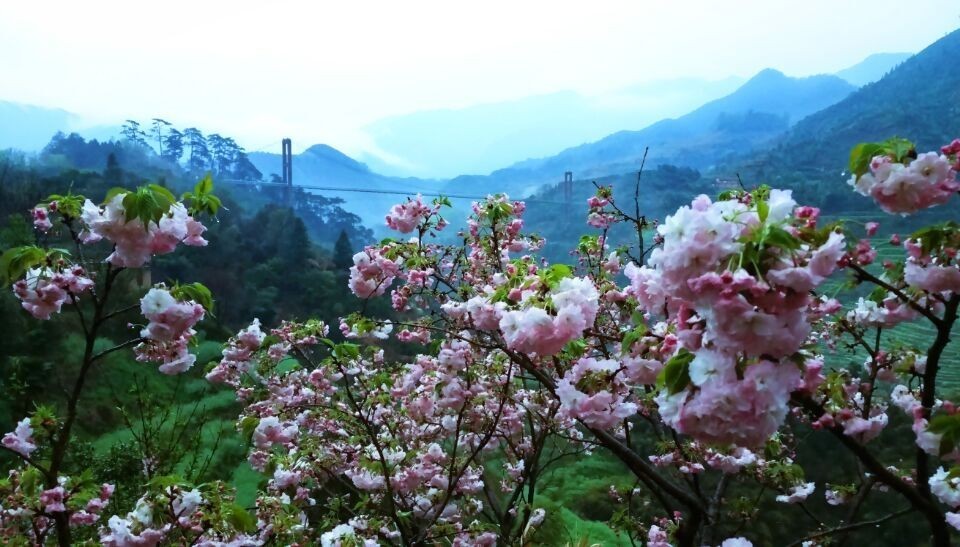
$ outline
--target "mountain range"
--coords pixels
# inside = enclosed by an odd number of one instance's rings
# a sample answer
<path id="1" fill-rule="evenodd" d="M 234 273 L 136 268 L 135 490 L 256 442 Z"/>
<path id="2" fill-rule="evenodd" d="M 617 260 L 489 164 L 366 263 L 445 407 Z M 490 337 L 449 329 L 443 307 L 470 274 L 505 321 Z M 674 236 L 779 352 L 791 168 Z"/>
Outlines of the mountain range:
<path id="1" fill-rule="evenodd" d="M 802 78 L 791 78 L 776 70 L 766 68 L 731 94 L 708 103 L 681 117 L 662 120 L 638 131 L 620 131 L 597 141 L 566 149 L 551 157 L 524 161 L 482 177 L 471 176 L 457 177 L 447 183 L 448 188 L 472 187 L 475 191 L 490 192 L 528 190 L 557 180 L 570 170 L 576 179 L 591 178 L 638 169 L 645 151 L 649 148 L 648 164 L 673 164 L 706 169 L 723 159 L 761 147 L 783 133 L 794 123 L 812 113 L 838 102 L 854 91 L 855 87 L 836 76 L 825 75 Z"/>
<path id="2" fill-rule="evenodd" d="M 391 195 L 323 190 L 324 195 L 345 199 L 347 209 L 359 215 L 370 225 L 380 225 L 385 209 L 402 195 L 417 192 L 480 195 L 504 190 L 519 198 L 560 179 L 568 170 L 579 180 L 636 171 L 645 150 L 649 147 L 648 166 L 679 165 L 706 171 L 740 165 L 748 155 L 767 154 L 771 162 L 790 147 L 801 147 L 809 156 L 846 149 L 835 142 L 845 143 L 896 128 L 915 129 L 917 118 L 922 118 L 921 140 L 938 141 L 945 133 L 943 120 L 958 120 L 960 77 L 946 68 L 960 51 L 960 34 L 955 32 L 906 61 L 907 54 L 877 54 L 837 74 L 795 78 L 767 68 L 740 85 L 735 79 L 723 80 L 705 90 L 692 92 L 670 104 L 676 106 L 695 97 L 722 94 L 683 115 L 658 121 L 645 127 L 614 132 L 592 142 L 569 147 L 553 155 L 520 161 L 486 175 L 463 175 L 446 180 L 393 176 L 375 156 L 362 156 L 369 164 L 352 158 L 327 145 L 314 145 L 294 157 L 294 184 L 332 188 L 359 188 L 396 193 Z M 575 93 L 561 93 L 453 111 L 430 111 L 380 121 L 372 129 L 399 139 L 408 127 L 407 140 L 425 149 L 426 143 L 469 138 L 471 126 L 486 127 L 477 133 L 477 150 L 509 149 L 511 140 L 536 142 L 546 150 L 557 127 L 550 124 L 552 110 L 571 110 L 570 118 L 557 124 L 569 125 L 570 120 L 599 107 Z M 69 112 L 0 103 L 0 148 L 13 145 L 28 149 L 42 146 L 44 133 L 78 123 Z M 644 125 L 640 105 L 646 97 L 697 86 L 697 82 L 681 80 L 648 84 L 620 94 L 625 102 L 633 101 L 637 118 L 621 120 L 619 127 Z M 266 177 L 280 172 L 280 155 L 254 151 L 249 158 Z M 431 136 L 424 134 L 437 123 L 451 128 L 447 134 Z M 864 121 L 874 111 L 887 127 Z M 904 108 L 908 96 L 914 108 Z M 18 139 L 8 138 L 13 127 Z"/>
<path id="3" fill-rule="evenodd" d="M 880 79 L 898 65 L 912 56 L 910 53 L 877 53 L 869 56 L 859 63 L 846 69 L 839 71 L 835 75 L 858 87 L 872 83 Z"/>
<path id="4" fill-rule="evenodd" d="M 0 149 L 13 148 L 29 151 L 38 150 L 48 143 L 53 135 L 59 131 L 69 130 L 78 126 L 80 121 L 78 116 L 64 110 L 47 108 L 6 101 L 0 101 Z"/>
<path id="5" fill-rule="evenodd" d="M 503 102 L 477 105 L 459 109 L 443 109 L 423 111 L 381 119 L 364 129 L 382 155 L 365 153 L 360 158 L 374 170 L 385 174 L 442 177 L 485 174 L 524 159 L 550 156 L 560 150 L 597 140 L 623 129 L 640 129 L 660 120 L 682 116 L 704 104 L 732 93 L 746 81 L 742 78 L 729 77 L 716 81 L 692 78 L 652 81 L 590 96 L 567 91 Z M 906 53 L 879 53 L 834 74 L 856 88 L 879 79 L 892 68 L 910 56 Z"/>
<path id="6" fill-rule="evenodd" d="M 793 166 L 825 161 L 844 166 L 850 148 L 859 142 L 883 140 L 895 135 L 911 138 L 921 150 L 937 149 L 960 135 L 960 71 L 953 68 L 960 53 L 960 30 L 956 30 L 932 44 L 916 55 L 898 65 L 883 78 L 860 89 L 843 100 L 809 116 L 795 125 L 778 146 L 781 151 L 789 151 Z"/>
<path id="7" fill-rule="evenodd" d="M 591 96 L 566 91 L 502 102 L 476 105 L 458 109 L 427 110 L 381 119 L 364 129 L 378 149 L 391 158 L 399 158 L 399 164 L 385 161 L 375 154 L 366 154 L 361 158 L 379 173 L 447 178 L 462 174 L 484 174 L 523 159 L 548 155 L 570 146 L 597 139 L 625 127 L 643 127 L 662 118 L 681 115 L 704 103 L 731 93 L 744 82 L 741 78 L 730 77 L 717 81 L 689 78 L 649 82 Z"/>

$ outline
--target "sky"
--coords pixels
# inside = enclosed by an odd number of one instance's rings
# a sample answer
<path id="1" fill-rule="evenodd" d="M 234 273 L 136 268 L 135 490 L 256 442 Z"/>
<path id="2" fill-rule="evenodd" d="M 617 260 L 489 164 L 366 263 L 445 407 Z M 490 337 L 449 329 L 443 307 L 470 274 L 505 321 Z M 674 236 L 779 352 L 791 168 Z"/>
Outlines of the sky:
<path id="1" fill-rule="evenodd" d="M 456 108 L 566 90 L 594 96 L 636 83 L 689 76 L 711 79 L 749 76 L 768 66 L 795 76 L 835 72 L 878 52 L 916 52 L 960 25 L 960 5 L 954 0 L 869 0 L 725 0 L 541 1 L 537 0 L 433 1 L 260 1 L 168 0 L 162 1 L 5 1 L 0 9 L 0 99 L 66 109 L 94 123 L 112 124 L 130 118 L 146 121 L 154 117 L 231 136 L 248 149 L 278 151 L 281 137 L 293 137 L 296 150 L 321 141 L 353 154 L 376 147 L 363 128 L 382 117 L 436 108 Z"/>

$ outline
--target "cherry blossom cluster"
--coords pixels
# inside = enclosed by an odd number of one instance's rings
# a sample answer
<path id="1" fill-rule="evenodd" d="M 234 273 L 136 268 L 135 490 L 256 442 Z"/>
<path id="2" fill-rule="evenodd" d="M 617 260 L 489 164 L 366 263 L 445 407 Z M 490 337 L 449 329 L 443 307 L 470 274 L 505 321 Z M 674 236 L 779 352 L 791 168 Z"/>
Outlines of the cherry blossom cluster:
<path id="1" fill-rule="evenodd" d="M 910 238 L 904 241 L 907 257 L 904 269 L 904 280 L 910 287 L 931 293 L 960 293 L 960 261 L 957 254 L 960 249 L 960 227 L 953 222 L 917 233 L 917 238 Z"/>
<path id="2" fill-rule="evenodd" d="M 431 217 L 439 213 L 441 204 L 438 200 L 429 206 L 423 203 L 422 198 L 419 194 L 414 198 L 409 198 L 406 202 L 394 205 L 386 217 L 386 223 L 389 228 L 405 234 L 413 231 L 424 224 Z M 442 229 L 446 224 L 439 216 L 436 225 L 437 229 Z"/>
<path id="3" fill-rule="evenodd" d="M 616 216 L 608 209 L 612 202 L 612 189 L 609 187 L 600 187 L 596 195 L 592 196 L 587 200 L 588 210 L 587 222 L 590 226 L 601 229 L 605 229 L 611 226 L 616 220 Z"/>
<path id="4" fill-rule="evenodd" d="M 467 302 L 468 309 L 472 306 L 482 310 L 489 309 L 498 318 L 497 326 L 506 342 L 508 348 L 544 357 L 556 354 L 569 342 L 582 336 L 583 331 L 594 322 L 598 311 L 599 293 L 591 281 L 584 278 L 568 277 L 562 279 L 551 288 L 535 276 L 528 276 L 519 288 L 512 290 L 508 297 L 509 304 L 502 307 L 478 297 L 479 301 Z"/>
<path id="5" fill-rule="evenodd" d="M 609 359 L 582 358 L 562 377 L 557 387 L 557 395 L 561 404 L 561 412 L 590 426 L 602 429 L 609 429 L 637 413 L 637 404 L 627 401 L 630 397 L 631 391 L 619 373 L 621 365 L 618 361 Z"/>
<path id="6" fill-rule="evenodd" d="M 6 433 L 3 437 L 1 441 L 4 447 L 25 457 L 29 457 L 31 453 L 37 449 L 36 443 L 33 437 L 33 431 L 30 418 L 25 418 L 18 422 L 14 431 Z"/>
<path id="7" fill-rule="evenodd" d="M 824 223 L 816 207 L 798 206 L 790 192 L 762 188 L 698 197 L 658 224 L 624 214 L 604 187 L 588 201 L 588 224 L 604 231 L 580 240 L 575 267 L 548 263 L 536 255 L 545 241 L 523 232 L 525 205 L 500 194 L 474 204 L 459 246 L 440 244 L 442 198 L 427 206 L 419 195 L 390 209 L 387 226 L 410 237 L 369 246 L 354 256 L 348 286 L 361 299 L 388 297 L 395 312 L 389 320 L 354 314 L 339 319 L 339 332 L 320 321 L 286 322 L 268 330 L 255 320 L 229 340 L 206 379 L 232 389 L 243 406 L 236 428 L 249 443 L 247 463 L 266 477 L 251 518 L 222 483 L 191 485 L 169 476 L 154 480 L 129 514 L 100 518 L 109 494 L 99 486 L 43 474 L 37 450 L 57 428 L 26 418 L 2 438 L 2 446 L 25 462 L 12 476 L 0 517 L 0 530 L 28 531 L 39 543 L 68 512 L 74 525 L 97 525 L 106 545 L 414 544 L 490 545 L 531 544 L 555 516 L 534 504 L 536 485 L 551 464 L 606 448 L 637 477 L 630 487 L 611 486 L 611 495 L 627 507 L 613 522 L 647 545 L 752 544 L 718 528 L 726 481 L 750 480 L 776 502 L 800 507 L 820 488 L 828 505 L 851 504 L 851 515 L 871 490 L 904 494 L 934 529 L 960 524 L 960 470 L 944 467 L 960 460 L 960 410 L 936 392 L 936 373 L 960 304 L 959 229 L 950 222 L 903 237 L 905 261 L 877 263 L 877 223 L 866 223 L 866 238 L 837 223 Z M 73 234 L 73 220 L 82 220 L 83 240 L 112 242 L 107 277 L 183 244 L 203 244 L 203 226 L 176 200 L 157 209 L 137 193 L 119 193 L 100 207 L 52 199 L 32 212 L 37 230 L 50 230 L 55 212 Z M 960 140 L 930 154 L 916 155 L 905 141 L 893 140 L 855 150 L 852 184 L 889 212 L 909 213 L 945 202 L 956 190 Z M 184 372 L 195 363 L 187 348 L 197 323 L 213 308 L 208 293 L 178 285 L 153 287 L 139 302 L 145 320 L 135 350 L 138 359 L 160 362 L 163 373 Z M 94 283 L 82 271 L 41 253 L 13 289 L 33 315 L 47 317 Z M 797 427 L 837 437 L 870 473 L 857 482 L 817 485 L 797 464 Z M 900 408 L 912 424 L 916 469 L 891 467 L 869 452 L 887 439 L 893 408 Z M 885 346 L 881 334 L 899 324 L 922 319 L 939 330 L 930 352 L 904 345 Z M 847 304 L 815 293 L 839 269 L 847 269 L 853 283 L 875 285 Z M 640 248 L 608 246 L 606 229 L 623 220 L 636 228 Z M 864 351 L 863 365 L 838 369 L 817 351 Z M 656 226 L 652 249 L 643 246 L 647 226 Z M 700 490 L 708 482 L 717 486 L 716 495 Z"/>
<path id="8" fill-rule="evenodd" d="M 178 374 L 190 369 L 196 361 L 196 356 L 188 352 L 188 344 L 196 331 L 192 328 L 206 315 L 203 306 L 193 301 L 179 301 L 163 285 L 149 290 L 141 300 L 141 312 L 148 322 L 139 335 L 144 341 L 135 347 L 135 353 L 138 361 L 160 362 L 159 371 L 165 374 Z"/>
<path id="9" fill-rule="evenodd" d="M 239 387 L 242 376 L 250 371 L 253 366 L 254 353 L 258 350 L 266 337 L 266 333 L 262 331 L 259 319 L 255 319 L 250 325 L 240 331 L 228 340 L 222 352 L 222 360 L 207 373 L 206 378 L 210 382 L 218 384 L 225 384 L 235 388 Z"/>
<path id="10" fill-rule="evenodd" d="M 202 237 L 205 227 L 190 215 L 183 204 L 175 203 L 156 221 L 141 222 L 129 217 L 124 205 L 127 193 L 118 193 L 107 201 L 103 206 L 98 206 L 88 199 L 84 203 L 81 216 L 85 228 L 80 237 L 84 243 L 93 243 L 105 239 L 114 245 L 114 252 L 106 259 L 116 267 L 137 268 L 149 262 L 152 256 L 171 253 L 180 243 L 190 246 L 205 246 L 208 242 Z"/>
<path id="11" fill-rule="evenodd" d="M 863 174 L 851 176 L 849 183 L 859 194 L 872 197 L 883 210 L 889 213 L 908 214 L 937 205 L 943 204 L 960 189 L 960 183 L 957 179 L 957 170 L 960 147 L 955 140 L 951 145 L 944 146 L 940 153 L 933 152 L 906 154 L 899 158 L 896 153 L 874 155 L 869 161 L 869 170 Z"/>
<path id="12" fill-rule="evenodd" d="M 83 267 L 76 265 L 68 265 L 64 260 L 58 260 L 54 266 L 33 268 L 28 269 L 24 277 L 13 284 L 13 291 L 15 295 L 21 302 L 22 307 L 35 318 L 43 320 L 49 319 L 52 315 L 61 311 L 62 306 L 66 303 L 73 303 L 81 294 L 90 290 L 94 285 L 94 281 L 88 277 Z"/>
<path id="13" fill-rule="evenodd" d="M 952 509 L 944 515 L 946 520 L 954 529 L 960 530 L 960 476 L 958 476 L 959 471 L 955 468 L 949 472 L 941 467 L 929 478 L 929 485 L 931 493 L 941 502 Z"/>
<path id="14" fill-rule="evenodd" d="M 368 298 L 382 295 L 392 284 L 399 272 L 399 265 L 386 256 L 390 246 L 380 247 L 369 246 L 363 251 L 356 253 L 353 257 L 353 265 L 350 269 L 349 288 L 358 298 Z"/>
<path id="15" fill-rule="evenodd" d="M 138 499 L 133 510 L 122 516 L 113 514 L 99 530 L 99 539 L 102 545 L 110 547 L 151 546 L 175 544 L 252 546 L 264 544 L 257 535 L 244 532 L 238 524 L 237 511 L 243 511 L 234 504 L 224 485 L 216 482 L 197 487 L 170 480 L 157 481 L 160 485 Z"/>
<path id="16" fill-rule="evenodd" d="M 43 233 L 50 231 L 54 226 L 50 217 L 51 213 L 56 211 L 56 201 L 51 201 L 47 206 L 39 205 L 30 211 L 33 220 L 34 228 Z"/>
<path id="17" fill-rule="evenodd" d="M 256 322 L 229 341 L 224 358 L 207 377 L 233 386 L 248 403 L 239 425 L 250 434 L 252 448 L 248 462 L 272 477 L 258 503 L 258 519 L 270 524 L 263 538 L 282 542 L 312 540 L 331 545 L 344 538 L 371 544 L 413 537 L 427 541 L 435 537 L 453 536 L 458 544 L 491 545 L 496 538 L 478 518 L 485 505 L 480 496 L 485 486 L 481 462 L 489 455 L 506 453 L 509 470 L 499 488 L 510 488 L 523 481 L 528 419 L 551 421 L 556 405 L 543 408 L 513 376 L 518 374 L 504 353 L 481 354 L 466 341 L 445 340 L 437 357 L 419 355 L 413 363 L 388 364 L 382 350 L 369 348 L 360 353 L 358 346 L 329 342 L 327 326 L 317 322 L 308 324 L 287 323 L 269 333 L 274 342 L 267 346 Z M 316 498 L 339 477 L 365 497 L 364 506 L 373 511 L 369 515 L 343 520 L 331 529 L 302 525 L 317 511 Z M 375 510 L 390 503 L 398 514 L 386 515 Z M 309 367 L 280 366 L 292 358 Z M 333 512 L 330 520 L 342 518 Z M 401 520 L 399 513 L 412 515 Z M 369 327 L 354 325 L 359 331 Z"/>
<path id="18" fill-rule="evenodd" d="M 628 265 L 625 272 L 631 283 L 628 292 L 650 316 L 664 314 L 675 325 L 680 351 L 671 359 L 679 378 L 690 379 L 663 389 L 657 399 L 661 416 L 672 428 L 704 441 L 751 446 L 764 442 L 783 423 L 791 393 L 801 387 L 804 369 L 792 360 L 811 332 L 806 312 L 811 302 L 809 292 L 833 273 L 846 250 L 842 233 L 816 229 L 816 212 L 797 206 L 788 191 L 771 190 L 767 195 L 743 193 L 715 202 L 702 195 L 666 219 L 658 228 L 664 244 L 650 254 L 649 266 Z"/>
<path id="19" fill-rule="evenodd" d="M 34 468 L 25 467 L 10 470 L 8 477 L 0 485 L 0 492 L 4 500 L 0 507 L 0 539 L 4 542 L 21 542 L 26 539 L 34 544 L 44 544 L 45 540 L 53 534 L 55 518 L 65 514 L 70 528 L 82 528 L 96 525 L 101 521 L 103 510 L 108 504 L 114 492 L 114 486 L 110 484 L 97 485 L 88 480 L 60 476 L 53 487 L 46 485 L 41 474 Z"/>

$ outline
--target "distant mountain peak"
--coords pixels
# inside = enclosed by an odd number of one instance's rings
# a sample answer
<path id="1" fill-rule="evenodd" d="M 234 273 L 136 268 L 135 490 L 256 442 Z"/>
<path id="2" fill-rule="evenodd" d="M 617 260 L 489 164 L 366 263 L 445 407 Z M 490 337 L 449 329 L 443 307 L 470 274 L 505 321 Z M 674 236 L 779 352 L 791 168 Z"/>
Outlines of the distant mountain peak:
<path id="1" fill-rule="evenodd" d="M 354 159 L 333 147 L 326 144 L 314 144 L 302 152 L 302 155 L 307 155 L 364 171 L 369 171 L 367 165 Z"/>
<path id="2" fill-rule="evenodd" d="M 891 70 L 911 57 L 912 53 L 877 53 L 869 56 L 860 62 L 836 73 L 837 76 L 859 87 L 876 81 L 880 79 Z"/>
<path id="3" fill-rule="evenodd" d="M 900 63 L 879 81 L 863 87 L 843 100 L 798 122 L 783 143 L 784 149 L 789 149 L 790 161 L 800 165 L 816 162 L 844 165 L 848 151 L 859 141 L 880 141 L 895 134 L 911 138 L 921 150 L 935 148 L 956 137 L 956 129 L 960 124 L 960 112 L 953 105 L 960 104 L 960 73 L 945 68 L 953 65 L 960 54 L 960 30 L 956 30 Z"/>
<path id="4" fill-rule="evenodd" d="M 765 68 L 748 80 L 736 92 L 741 92 L 751 90 L 758 87 L 783 86 L 794 86 L 798 83 L 812 85 L 823 84 L 849 87 L 849 83 L 837 75 L 827 74 L 821 74 L 799 77 L 789 76 L 779 70 L 771 68 Z"/>
<path id="5" fill-rule="evenodd" d="M 780 81 L 788 79 L 789 77 L 779 70 L 772 68 L 765 68 L 760 71 L 749 80 L 748 80 L 747 84 L 752 82 L 775 81 Z"/>

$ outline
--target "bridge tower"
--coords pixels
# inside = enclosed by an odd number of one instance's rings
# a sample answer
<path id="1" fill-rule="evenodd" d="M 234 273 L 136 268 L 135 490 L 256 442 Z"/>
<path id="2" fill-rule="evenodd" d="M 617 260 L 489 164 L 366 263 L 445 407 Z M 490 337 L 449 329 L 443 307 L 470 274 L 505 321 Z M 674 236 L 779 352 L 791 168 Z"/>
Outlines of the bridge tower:
<path id="1" fill-rule="evenodd" d="M 282 147 L 282 182 L 286 185 L 284 190 L 285 200 L 288 206 L 292 206 L 292 142 L 290 138 L 285 138 L 281 141 Z"/>

